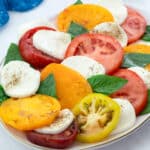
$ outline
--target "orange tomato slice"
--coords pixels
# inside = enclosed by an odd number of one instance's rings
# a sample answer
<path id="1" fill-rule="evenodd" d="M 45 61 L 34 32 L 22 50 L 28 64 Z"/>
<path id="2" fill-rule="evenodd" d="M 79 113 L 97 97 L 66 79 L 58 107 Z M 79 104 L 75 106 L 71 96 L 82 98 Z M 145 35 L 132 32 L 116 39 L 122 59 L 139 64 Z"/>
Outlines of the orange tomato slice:
<path id="1" fill-rule="evenodd" d="M 128 45 L 128 46 L 124 48 L 124 51 L 127 53 L 141 53 L 150 54 L 150 46 L 149 45 L 141 44 L 130 44 L 132 45 Z"/>
<path id="2" fill-rule="evenodd" d="M 61 108 L 59 101 L 49 96 L 43 95 L 39 95 L 39 94 L 34 96 L 25 98 L 15 99 L 11 98 L 3 102 L 0 107 L 0 116 L 1 118 L 4 122 L 5 123 L 19 130 L 31 130 L 45 126 L 51 124 L 58 115 Z"/>
<path id="3" fill-rule="evenodd" d="M 90 93 L 92 93 L 92 90 L 89 84 L 85 78 L 83 77 L 77 72 L 63 65 L 54 63 L 47 66 L 42 70 L 41 75 L 41 80 L 44 80 L 48 75 L 52 73 L 54 76 L 56 82 L 56 86 L 57 94 L 59 101 L 63 109 L 64 108 L 70 108 L 70 109 L 74 107 L 74 105 L 78 103 L 81 99 Z"/>
<path id="4" fill-rule="evenodd" d="M 149 64 L 144 67 L 147 71 L 150 71 L 150 64 Z"/>
<path id="5" fill-rule="evenodd" d="M 91 4 L 80 4 L 76 5 L 72 5 L 62 11 L 58 16 L 57 21 L 58 29 L 61 31 L 67 31 L 68 28 L 71 22 L 72 21 L 73 21 L 81 25 L 90 30 L 91 29 L 98 24 L 102 23 L 103 22 L 107 22 L 114 21 L 114 19 L 112 15 L 108 10 L 103 7 L 97 5 Z"/>

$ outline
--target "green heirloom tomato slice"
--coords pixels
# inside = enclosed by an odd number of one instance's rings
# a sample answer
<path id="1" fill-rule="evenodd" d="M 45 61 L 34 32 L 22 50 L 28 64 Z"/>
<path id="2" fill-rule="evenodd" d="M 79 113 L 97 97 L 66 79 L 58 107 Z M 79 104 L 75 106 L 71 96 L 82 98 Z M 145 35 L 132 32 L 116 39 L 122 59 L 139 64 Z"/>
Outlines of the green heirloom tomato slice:
<path id="1" fill-rule="evenodd" d="M 91 94 L 83 98 L 73 109 L 73 111 L 76 117 L 79 127 L 79 133 L 77 137 L 77 140 L 81 142 L 89 143 L 96 142 L 100 141 L 109 135 L 113 129 L 117 126 L 120 116 L 120 107 L 114 100 L 109 97 L 105 95 L 101 94 L 98 94 L 94 93 L 96 94 Z"/>

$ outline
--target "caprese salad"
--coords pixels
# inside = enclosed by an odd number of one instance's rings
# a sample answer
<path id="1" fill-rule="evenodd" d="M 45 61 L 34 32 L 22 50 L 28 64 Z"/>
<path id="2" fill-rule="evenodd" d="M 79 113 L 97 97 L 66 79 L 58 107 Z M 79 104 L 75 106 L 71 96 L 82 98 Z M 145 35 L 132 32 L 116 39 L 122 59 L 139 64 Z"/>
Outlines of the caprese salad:
<path id="1" fill-rule="evenodd" d="M 56 19 L 57 26 L 51 25 L 50 21 L 36 21 L 23 25 L 19 33 L 19 40 L 18 44 L 12 43 L 9 48 L 3 64 L 0 71 L 0 118 L 5 124 L 25 133 L 28 140 L 37 145 L 53 148 L 64 148 L 68 147 L 75 141 L 87 143 L 99 142 L 110 135 L 114 135 L 125 131 L 131 128 L 134 124 L 138 115 L 150 113 L 150 46 L 147 44 L 150 39 L 150 27 L 143 16 L 136 10 L 126 5 L 120 0 L 101 0 L 96 4 L 84 4 L 82 1 L 78 0 L 73 4 L 66 8 L 59 13 Z"/>

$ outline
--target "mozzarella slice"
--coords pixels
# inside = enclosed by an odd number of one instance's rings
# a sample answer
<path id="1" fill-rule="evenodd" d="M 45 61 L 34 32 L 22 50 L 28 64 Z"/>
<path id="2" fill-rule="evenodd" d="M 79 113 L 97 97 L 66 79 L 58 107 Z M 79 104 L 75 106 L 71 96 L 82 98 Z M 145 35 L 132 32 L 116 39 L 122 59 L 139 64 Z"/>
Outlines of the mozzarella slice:
<path id="1" fill-rule="evenodd" d="M 11 61 L 3 67 L 0 73 L 0 80 L 1 84 L 5 91 L 8 96 L 16 98 L 20 98 L 30 96 L 34 94 L 35 94 L 39 87 L 40 83 L 40 72 L 35 70 L 32 68 L 31 68 L 29 64 L 23 61 Z"/>
<path id="2" fill-rule="evenodd" d="M 128 14 L 127 9 L 124 5 L 123 1 L 121 0 L 99 0 L 99 3 L 97 3 L 104 7 L 108 9 L 112 14 L 114 16 L 115 20 L 118 24 L 122 24 L 125 20 Z"/>
<path id="3" fill-rule="evenodd" d="M 105 69 L 102 64 L 101 64 L 94 60 L 85 56 L 73 56 L 69 57 L 65 59 L 64 60 L 62 63 L 64 65 L 72 69 L 77 71 L 78 72 L 83 76 L 86 78 L 88 78 L 94 75 L 101 74 L 105 74 Z"/>
<path id="4" fill-rule="evenodd" d="M 36 27 L 43 26 L 54 28 L 55 28 L 55 25 L 50 22 L 49 21 L 45 19 L 46 20 L 42 19 L 44 20 L 40 19 L 42 20 L 37 20 L 31 21 L 21 25 L 18 30 L 18 34 L 19 40 L 21 36 L 22 37 L 25 33 L 26 32 L 31 29 Z"/>
<path id="5" fill-rule="evenodd" d="M 128 129 L 130 129 L 134 124 L 136 120 L 136 116 L 135 111 L 132 105 L 128 100 L 117 98 L 115 98 L 114 101 L 115 101 L 120 105 L 121 109 L 121 113 L 120 120 L 115 130 L 114 129 L 112 133 L 111 133 L 112 135 L 120 133 L 127 130 Z"/>
<path id="6" fill-rule="evenodd" d="M 150 72 L 147 70 L 141 67 L 132 67 L 128 68 L 128 69 L 134 72 L 139 76 L 141 77 L 141 78 L 147 86 L 148 89 L 150 89 Z"/>
<path id="7" fill-rule="evenodd" d="M 126 46 L 128 42 L 128 38 L 127 35 L 124 30 L 121 26 L 114 22 L 107 22 L 99 24 L 98 25 L 94 27 L 94 30 L 93 28 L 92 32 L 97 33 L 103 33 L 114 37 L 118 40 L 122 47 L 125 47 Z"/>
<path id="8" fill-rule="evenodd" d="M 74 119 L 74 116 L 72 112 L 68 109 L 65 109 L 61 111 L 58 117 L 53 123 L 46 127 L 39 128 L 35 130 L 36 132 L 44 134 L 58 134 L 62 132 L 68 128 L 70 126 Z"/>
<path id="9" fill-rule="evenodd" d="M 67 33 L 55 31 L 45 30 L 39 30 L 41 31 L 37 31 L 33 36 L 33 45 L 39 50 L 46 54 L 56 58 L 59 59 L 63 59 L 65 55 L 67 48 L 71 41 L 71 35 Z"/>

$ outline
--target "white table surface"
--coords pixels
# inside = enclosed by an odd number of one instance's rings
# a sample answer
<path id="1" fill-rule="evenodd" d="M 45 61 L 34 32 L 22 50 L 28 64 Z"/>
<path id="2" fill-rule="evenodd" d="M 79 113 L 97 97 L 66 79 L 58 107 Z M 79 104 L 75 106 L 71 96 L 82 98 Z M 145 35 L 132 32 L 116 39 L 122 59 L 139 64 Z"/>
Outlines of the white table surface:
<path id="1" fill-rule="evenodd" d="M 8 24 L 4 27 L 0 29 L 0 61 L 6 53 L 8 46 L 11 42 L 16 42 L 17 40 L 17 30 L 19 26 L 20 25 L 25 22 L 35 19 L 44 18 L 50 18 L 54 16 L 67 5 L 68 5 L 75 1 L 76 0 L 45 0 L 39 7 L 31 11 L 24 13 L 22 13 L 10 12 L 10 20 Z M 147 123 L 138 130 L 131 135 L 123 139 L 122 140 L 104 148 L 101 149 L 106 150 L 150 150 L 150 121 L 147 122 Z M 17 142 L 11 137 L 8 134 L 4 129 L 0 127 L 0 150 L 31 150 L 31 149 Z M 142 13 L 148 18 L 148 16 L 150 20 L 150 8 L 149 1 L 147 0 L 124 0 L 127 2 L 131 1 L 130 2 L 133 7 L 137 7 L 143 11 Z M 144 12 L 146 10 L 144 9 L 149 9 L 149 14 Z M 93 0 L 83 0 L 84 2 L 89 1 L 95 1 Z"/>

